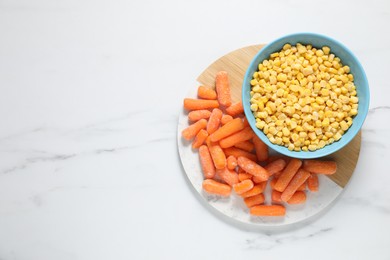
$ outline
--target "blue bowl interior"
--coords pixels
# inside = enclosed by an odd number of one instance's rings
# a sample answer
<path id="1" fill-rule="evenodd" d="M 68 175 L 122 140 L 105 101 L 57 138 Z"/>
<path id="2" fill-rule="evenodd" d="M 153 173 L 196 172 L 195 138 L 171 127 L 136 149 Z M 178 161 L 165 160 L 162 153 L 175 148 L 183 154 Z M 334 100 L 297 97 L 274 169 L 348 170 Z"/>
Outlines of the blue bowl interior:
<path id="1" fill-rule="evenodd" d="M 245 114 L 248 119 L 250 125 L 259 138 L 275 151 L 291 157 L 306 159 L 322 157 L 337 151 L 350 142 L 360 130 L 367 115 L 369 106 L 369 99 L 370 99 L 368 82 L 363 68 L 353 53 L 340 43 L 328 37 L 321 35 L 309 33 L 298 33 L 280 38 L 270 43 L 261 49 L 251 62 L 245 74 L 242 89 L 242 100 Z M 324 148 L 311 152 L 311 151 L 306 152 L 302 151 L 298 152 L 288 150 L 286 147 L 272 144 L 264 133 L 256 127 L 256 121 L 250 109 L 250 93 L 251 87 L 250 82 L 254 73 L 257 69 L 259 63 L 266 59 L 269 59 L 269 55 L 274 52 L 280 51 L 285 43 L 296 45 L 297 43 L 306 44 L 310 44 L 314 47 L 319 48 L 325 46 L 331 47 L 331 52 L 341 59 L 342 64 L 349 66 L 353 75 L 357 93 L 359 100 L 358 113 L 353 119 L 353 124 L 343 136 L 340 140 L 324 147 Z"/>

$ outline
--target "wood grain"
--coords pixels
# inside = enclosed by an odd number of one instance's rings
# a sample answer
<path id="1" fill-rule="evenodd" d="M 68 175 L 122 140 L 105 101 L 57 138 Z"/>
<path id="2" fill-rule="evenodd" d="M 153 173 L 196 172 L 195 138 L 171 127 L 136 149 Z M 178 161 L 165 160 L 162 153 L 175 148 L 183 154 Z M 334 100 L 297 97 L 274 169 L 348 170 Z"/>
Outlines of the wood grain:
<path id="1" fill-rule="evenodd" d="M 230 83 L 233 103 L 241 100 L 241 89 L 242 83 L 246 70 L 255 54 L 265 45 L 262 44 L 245 47 L 231 52 L 220 58 L 213 63 L 204 71 L 201 74 L 197 79 L 200 84 L 214 88 L 215 86 L 215 76 L 217 72 L 223 70 L 228 72 Z M 346 146 L 337 152 L 321 159 L 324 160 L 330 159 L 336 161 L 338 165 L 338 170 L 334 175 L 328 176 L 330 179 L 340 186 L 344 188 L 347 184 L 353 173 L 359 157 L 361 142 L 361 132 L 359 132 L 357 136 Z"/>
<path id="2" fill-rule="evenodd" d="M 217 72 L 223 70 L 228 72 L 231 89 L 232 101 L 237 103 L 241 98 L 241 88 L 245 72 L 250 62 L 255 55 L 264 45 L 255 45 L 242 48 L 229 53 L 226 55 L 220 58 L 210 65 L 197 79 L 197 81 L 206 86 L 214 88 L 215 86 L 215 76 Z"/>

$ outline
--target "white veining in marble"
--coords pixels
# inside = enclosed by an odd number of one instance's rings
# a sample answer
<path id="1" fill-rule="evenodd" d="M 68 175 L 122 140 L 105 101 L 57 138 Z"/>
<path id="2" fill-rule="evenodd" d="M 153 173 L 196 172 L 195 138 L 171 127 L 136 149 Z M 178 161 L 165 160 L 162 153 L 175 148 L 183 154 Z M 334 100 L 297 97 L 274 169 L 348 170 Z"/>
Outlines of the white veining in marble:
<path id="1" fill-rule="evenodd" d="M 302 258 L 313 255 L 317 259 L 390 259 L 390 178 L 388 166 L 390 139 L 390 91 L 388 79 L 390 52 L 390 37 L 386 30 L 390 22 L 390 3 L 386 0 L 360 1 L 308 0 L 256 1 L 124 1 L 85 0 L 55 1 L 2 0 L 0 4 L 0 254 L 0 260 L 139 259 L 241 259 L 246 257 L 271 259 Z M 177 125 L 183 99 L 197 77 L 211 62 L 228 52 L 241 47 L 270 41 L 279 36 L 300 31 L 310 31 L 328 35 L 347 45 L 356 55 L 366 70 L 371 90 L 371 109 L 363 128 L 361 155 L 355 172 L 346 189 L 334 205 L 314 221 L 294 229 L 263 232 L 240 227 L 222 219 L 204 206 L 184 174 L 177 151 Z"/>

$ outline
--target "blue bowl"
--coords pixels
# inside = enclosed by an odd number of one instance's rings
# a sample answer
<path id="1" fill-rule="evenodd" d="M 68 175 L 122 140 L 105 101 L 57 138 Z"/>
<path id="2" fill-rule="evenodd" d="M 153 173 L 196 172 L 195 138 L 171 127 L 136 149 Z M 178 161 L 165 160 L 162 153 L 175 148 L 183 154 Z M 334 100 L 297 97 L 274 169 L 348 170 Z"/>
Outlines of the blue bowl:
<path id="1" fill-rule="evenodd" d="M 361 128 L 368 113 L 370 96 L 368 81 L 362 66 L 352 52 L 342 44 L 326 36 L 310 33 L 299 33 L 295 34 L 289 35 L 280 38 L 268 44 L 257 53 L 251 62 L 245 74 L 242 89 L 242 102 L 244 107 L 244 111 L 251 127 L 259 138 L 271 148 L 280 153 L 290 157 L 305 159 L 316 158 L 322 157 L 333 153 L 339 150 L 349 143 L 357 134 Z M 354 82 L 359 100 L 358 113 L 353 119 L 353 124 L 344 134 L 340 140 L 315 151 L 290 151 L 285 147 L 271 143 L 266 135 L 261 130 L 256 127 L 256 121 L 250 107 L 250 95 L 251 87 L 250 83 L 253 73 L 257 71 L 259 63 L 266 59 L 269 59 L 269 55 L 282 49 L 283 45 L 287 43 L 294 45 L 298 43 L 305 44 L 310 44 L 314 47 L 319 48 L 323 46 L 327 46 L 331 48 L 331 52 L 341 59 L 342 65 L 348 65 L 354 77 Z"/>

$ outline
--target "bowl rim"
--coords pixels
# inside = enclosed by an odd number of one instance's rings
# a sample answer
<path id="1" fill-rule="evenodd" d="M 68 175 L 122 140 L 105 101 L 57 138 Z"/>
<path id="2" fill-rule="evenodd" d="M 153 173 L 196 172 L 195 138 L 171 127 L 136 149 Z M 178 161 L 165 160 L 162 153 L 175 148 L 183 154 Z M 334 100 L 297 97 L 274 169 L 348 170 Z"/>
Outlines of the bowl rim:
<path id="1" fill-rule="evenodd" d="M 293 158 L 306 159 L 311 159 L 323 157 L 337 152 L 352 141 L 361 129 L 368 113 L 370 98 L 369 86 L 367 77 L 362 65 L 355 55 L 343 44 L 333 38 L 321 34 L 308 32 L 300 32 L 282 36 L 274 40 L 262 47 L 252 59 L 246 70 L 243 80 L 241 98 L 244 109 L 244 113 L 248 120 L 250 126 L 257 136 L 269 147 L 277 152 Z M 249 107 L 249 104 L 244 103 L 246 93 L 245 92 L 246 85 L 250 86 L 250 81 L 249 81 L 251 68 L 258 65 L 257 59 L 273 45 L 285 39 L 291 38 L 292 37 L 312 37 L 324 39 L 337 45 L 345 51 L 355 62 L 358 68 L 362 73 L 363 88 L 367 90 L 366 98 L 367 100 L 366 104 L 363 108 L 363 113 L 360 118 L 359 123 L 350 136 L 341 143 L 335 142 L 320 149 L 313 151 L 302 151 L 298 152 L 294 151 L 286 150 L 284 146 L 281 146 L 271 143 L 266 135 L 261 130 L 256 127 L 254 118 L 252 112 Z M 332 149 L 330 148 L 334 145 Z M 329 149 L 324 149 L 326 147 Z"/>

